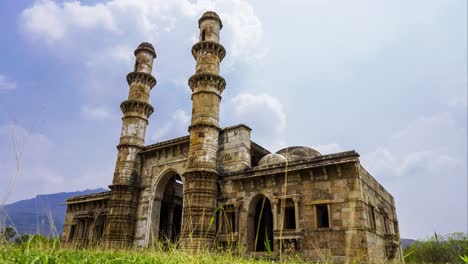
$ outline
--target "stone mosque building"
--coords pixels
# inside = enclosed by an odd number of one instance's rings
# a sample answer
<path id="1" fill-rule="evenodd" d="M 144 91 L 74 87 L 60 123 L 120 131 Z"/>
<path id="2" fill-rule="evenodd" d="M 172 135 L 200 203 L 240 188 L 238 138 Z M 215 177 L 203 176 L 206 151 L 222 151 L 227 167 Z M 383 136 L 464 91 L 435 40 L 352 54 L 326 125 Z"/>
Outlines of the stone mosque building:
<path id="1" fill-rule="evenodd" d="M 189 135 L 146 146 L 144 140 L 149 117 L 153 112 L 153 106 L 149 104 L 150 91 L 157 84 L 151 70 L 157 54 L 150 43 L 142 43 L 136 48 L 134 70 L 127 75 L 129 90 L 128 98 L 119 105 L 123 113 L 122 126 L 114 175 L 109 191 L 67 199 L 67 212 L 61 240 L 64 245 L 71 247 L 137 248 L 172 241 L 185 251 L 236 246 L 248 255 L 299 253 L 311 259 L 327 256 L 337 260 L 353 257 L 368 261 L 401 258 L 399 231 L 394 199 L 362 166 L 357 152 L 349 151 L 325 155 L 309 147 L 295 146 L 272 153 L 250 139 L 251 129 L 243 124 L 223 128 L 219 127 L 219 112 L 222 93 L 226 86 L 226 80 L 219 75 L 220 64 L 227 53 L 220 43 L 221 18 L 215 13 L 206 11 L 198 21 L 200 30 L 199 41 L 192 47 L 192 54 L 196 61 L 195 73 L 188 81 L 192 94 L 193 107 Z"/>

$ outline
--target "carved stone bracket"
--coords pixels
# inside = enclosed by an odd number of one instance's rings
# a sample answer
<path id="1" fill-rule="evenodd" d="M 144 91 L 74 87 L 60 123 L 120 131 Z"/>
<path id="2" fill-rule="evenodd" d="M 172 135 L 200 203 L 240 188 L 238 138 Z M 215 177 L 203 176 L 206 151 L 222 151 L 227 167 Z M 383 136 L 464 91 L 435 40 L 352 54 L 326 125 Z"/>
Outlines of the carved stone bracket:
<path id="1" fill-rule="evenodd" d="M 194 88 L 198 86 L 200 84 L 206 84 L 215 85 L 218 91 L 222 92 L 225 88 L 226 84 L 224 78 L 216 74 L 206 73 L 199 73 L 191 76 L 188 82 L 188 83 L 191 88 L 194 92 Z"/>
<path id="2" fill-rule="evenodd" d="M 130 72 L 127 76 L 126 78 L 129 85 L 133 84 L 131 83 L 139 82 L 150 86 L 150 88 L 153 88 L 156 84 L 156 79 L 150 74 L 149 74 L 142 72 Z"/>
<path id="3" fill-rule="evenodd" d="M 222 130 L 217 126 L 212 124 L 204 123 L 197 123 L 199 124 L 194 124 L 189 126 L 188 130 L 189 132 L 193 129 L 199 128 L 203 128 L 207 127 L 208 128 L 212 128 L 218 131 Z"/>
<path id="4" fill-rule="evenodd" d="M 226 52 L 224 47 L 220 44 L 216 42 L 212 41 L 201 41 L 197 43 L 192 47 L 192 54 L 195 59 L 198 59 L 200 52 L 207 52 L 216 54 L 220 59 L 221 62 L 225 56 Z"/>
<path id="5" fill-rule="evenodd" d="M 148 117 L 154 112 L 154 108 L 149 104 L 148 103 L 137 100 L 126 100 L 121 103 L 120 107 L 123 113 L 132 112 L 136 112 L 144 114 Z"/>

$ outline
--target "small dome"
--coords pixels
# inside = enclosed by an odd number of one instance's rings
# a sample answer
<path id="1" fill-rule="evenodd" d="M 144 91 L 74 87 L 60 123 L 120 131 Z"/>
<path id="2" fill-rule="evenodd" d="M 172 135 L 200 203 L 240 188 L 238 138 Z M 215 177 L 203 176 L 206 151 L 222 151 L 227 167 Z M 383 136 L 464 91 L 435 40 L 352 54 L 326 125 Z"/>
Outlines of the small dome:
<path id="1" fill-rule="evenodd" d="M 136 56 L 139 51 L 147 51 L 151 53 L 156 57 L 156 54 L 154 48 L 152 44 L 147 42 L 142 42 L 137 48 L 134 52 L 135 56 Z"/>
<path id="2" fill-rule="evenodd" d="M 218 14 L 212 11 L 206 11 L 201 17 L 198 22 L 200 27 L 200 25 L 204 20 L 209 19 L 217 20 L 218 21 L 220 25 L 220 30 L 223 26 L 222 22 Z"/>
<path id="3" fill-rule="evenodd" d="M 265 166 L 282 163 L 287 162 L 287 160 L 283 155 L 275 153 L 272 153 L 268 154 L 262 158 L 260 160 L 258 164 L 260 166 Z"/>
<path id="4" fill-rule="evenodd" d="M 276 153 L 281 155 L 287 158 L 288 161 L 292 161 L 301 160 L 307 159 L 319 156 L 321 156 L 321 153 L 311 148 L 302 146 L 294 146 L 292 147 L 288 147 L 278 151 Z"/>

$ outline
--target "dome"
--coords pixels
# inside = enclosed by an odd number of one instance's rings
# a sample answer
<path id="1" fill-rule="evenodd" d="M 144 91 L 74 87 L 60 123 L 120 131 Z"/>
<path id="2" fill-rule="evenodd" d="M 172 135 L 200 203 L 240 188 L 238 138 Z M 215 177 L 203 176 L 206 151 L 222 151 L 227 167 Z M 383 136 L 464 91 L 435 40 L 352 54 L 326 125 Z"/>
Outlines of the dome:
<path id="1" fill-rule="evenodd" d="M 218 21 L 218 22 L 220 25 L 220 30 L 223 26 L 222 22 L 218 14 L 212 11 L 208 11 L 204 13 L 198 21 L 199 25 L 200 26 L 203 21 L 207 19 L 212 19 Z"/>
<path id="2" fill-rule="evenodd" d="M 135 57 L 139 51 L 147 51 L 151 53 L 156 57 L 156 54 L 154 48 L 152 44 L 147 42 L 142 42 L 137 48 L 134 52 Z"/>
<path id="3" fill-rule="evenodd" d="M 302 146 L 294 146 L 292 147 L 288 147 L 278 151 L 276 153 L 281 155 L 287 158 L 288 161 L 292 161 L 301 160 L 307 159 L 319 156 L 321 156 L 321 153 L 311 148 Z"/>
<path id="4" fill-rule="evenodd" d="M 262 158 L 260 160 L 258 164 L 260 166 L 265 166 L 282 163 L 287 162 L 287 160 L 283 155 L 275 153 L 272 153 L 268 154 Z"/>

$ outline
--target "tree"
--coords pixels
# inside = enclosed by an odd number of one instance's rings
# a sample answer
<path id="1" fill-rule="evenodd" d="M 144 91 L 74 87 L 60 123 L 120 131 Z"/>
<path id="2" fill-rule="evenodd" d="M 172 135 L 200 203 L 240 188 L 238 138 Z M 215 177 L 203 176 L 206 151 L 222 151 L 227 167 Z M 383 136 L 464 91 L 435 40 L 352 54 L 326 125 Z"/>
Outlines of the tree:
<path id="1" fill-rule="evenodd" d="M 10 226 L 6 226 L 8 227 L 3 228 L 1 232 L 0 233 L 0 241 L 4 242 L 8 242 L 16 236 L 17 234 L 16 230 L 12 227 Z"/>
<path id="2" fill-rule="evenodd" d="M 408 263 L 467 263 L 463 261 L 468 255 L 468 234 L 464 233 L 454 233 L 444 236 L 437 234 L 424 241 L 415 241 L 409 248 L 405 249 L 405 262 Z"/>

